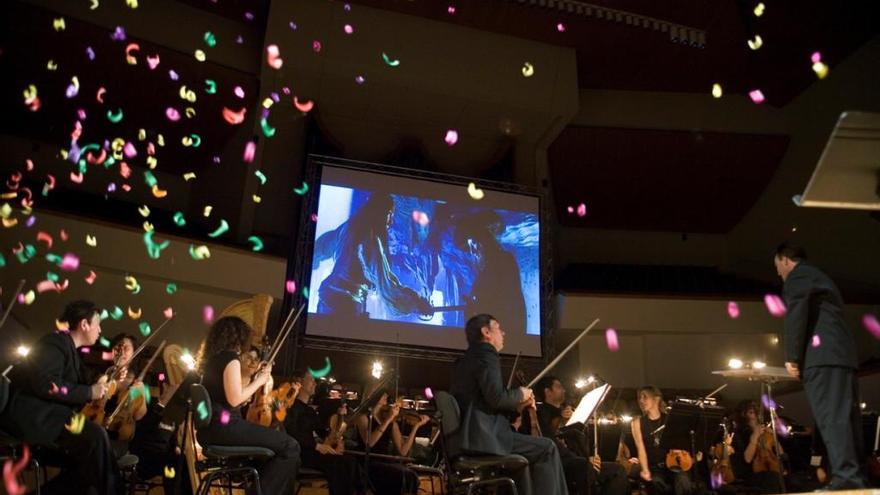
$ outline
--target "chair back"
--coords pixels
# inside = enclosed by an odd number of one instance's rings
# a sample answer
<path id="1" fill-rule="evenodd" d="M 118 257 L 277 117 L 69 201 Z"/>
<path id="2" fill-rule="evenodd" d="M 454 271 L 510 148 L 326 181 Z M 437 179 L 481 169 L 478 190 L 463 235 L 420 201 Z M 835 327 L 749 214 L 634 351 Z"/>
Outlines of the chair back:
<path id="1" fill-rule="evenodd" d="M 194 383 L 190 385 L 190 398 L 193 410 L 193 420 L 196 428 L 200 428 L 207 427 L 210 423 L 212 415 L 211 399 L 209 393 L 201 383 Z"/>
<path id="2" fill-rule="evenodd" d="M 459 429 L 460 423 L 460 408 L 454 396 L 444 391 L 437 391 L 434 395 L 435 403 L 437 410 L 440 414 L 441 427 L 445 436 L 451 435 Z"/>

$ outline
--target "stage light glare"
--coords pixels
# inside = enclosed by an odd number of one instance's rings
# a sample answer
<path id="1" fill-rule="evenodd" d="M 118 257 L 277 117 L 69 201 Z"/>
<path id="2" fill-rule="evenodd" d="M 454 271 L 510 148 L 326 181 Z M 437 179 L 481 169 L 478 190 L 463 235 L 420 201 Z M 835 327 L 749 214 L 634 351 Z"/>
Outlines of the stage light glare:
<path id="1" fill-rule="evenodd" d="M 596 379 L 593 375 L 589 375 L 586 380 L 587 384 L 591 384 L 595 382 L 596 380 Z"/>
<path id="2" fill-rule="evenodd" d="M 734 369 L 739 369 L 743 367 L 743 361 L 740 361 L 742 360 L 735 358 L 733 358 L 729 360 L 728 364 L 729 368 Z"/>
<path id="3" fill-rule="evenodd" d="M 381 378 L 383 371 L 383 367 L 382 363 L 378 361 L 374 361 L 372 364 L 372 368 L 371 373 L 372 376 L 377 379 Z"/>
<path id="4" fill-rule="evenodd" d="M 189 371 L 195 370 L 196 366 L 195 360 L 191 354 L 186 350 L 181 356 L 181 360 L 186 366 Z"/>
<path id="5" fill-rule="evenodd" d="M 751 365 L 752 369 L 762 369 L 766 367 L 766 363 L 762 361 L 753 361 Z"/>
<path id="6" fill-rule="evenodd" d="M 627 423 L 631 422 L 633 418 L 632 416 L 627 414 L 623 414 L 620 418 L 623 422 Z"/>
<path id="7" fill-rule="evenodd" d="M 866 410 L 867 406 L 867 403 L 865 402 L 861 402 L 860 405 L 860 409 L 862 410 Z"/>
<path id="8" fill-rule="evenodd" d="M 587 385 L 588 381 L 582 378 L 578 378 L 575 383 L 575 387 L 579 389 L 582 388 L 583 388 Z"/>
<path id="9" fill-rule="evenodd" d="M 29 354 L 30 350 L 27 346 L 21 345 L 20 345 L 16 348 L 16 352 L 20 357 L 25 357 Z"/>
<path id="10" fill-rule="evenodd" d="M 771 342 L 774 345 L 778 345 L 779 341 L 779 338 L 777 337 L 772 337 Z"/>

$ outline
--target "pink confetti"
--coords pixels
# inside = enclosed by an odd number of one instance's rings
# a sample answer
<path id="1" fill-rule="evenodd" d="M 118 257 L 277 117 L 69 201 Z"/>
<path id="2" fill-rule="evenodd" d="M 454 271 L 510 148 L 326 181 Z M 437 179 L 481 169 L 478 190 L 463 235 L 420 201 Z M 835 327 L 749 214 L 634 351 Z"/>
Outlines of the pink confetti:
<path id="1" fill-rule="evenodd" d="M 862 322 L 863 325 L 868 332 L 871 333 L 874 338 L 880 339 L 880 322 L 876 316 L 872 314 L 868 313 L 863 315 Z"/>
<path id="2" fill-rule="evenodd" d="M 75 183 L 80 185 L 83 181 L 84 177 L 82 173 L 80 173 L 70 172 L 70 180 Z"/>
<path id="3" fill-rule="evenodd" d="M 583 217 L 586 216 L 587 211 L 586 210 L 586 206 L 583 202 L 577 206 L 576 212 L 579 217 Z"/>
<path id="4" fill-rule="evenodd" d="M 296 290 L 296 282 L 292 280 L 288 280 L 287 282 L 286 280 L 285 288 L 286 292 L 293 294 Z"/>
<path id="5" fill-rule="evenodd" d="M 102 352 L 102 360 L 107 361 L 113 361 L 114 357 L 112 351 L 104 351 L 106 352 Z"/>
<path id="6" fill-rule="evenodd" d="M 43 293 L 49 291 L 55 291 L 60 293 L 67 288 L 68 283 L 66 280 L 64 284 L 59 284 L 53 281 L 49 280 L 43 280 L 37 284 L 36 289 L 38 293 Z"/>
<path id="7" fill-rule="evenodd" d="M 44 242 L 47 244 L 47 249 L 51 249 L 53 244 L 53 239 L 51 235 L 43 231 L 37 232 L 36 240 Z"/>
<path id="8" fill-rule="evenodd" d="M 749 92 L 749 95 L 752 101 L 756 104 L 760 104 L 764 102 L 765 98 L 763 94 L 760 89 L 756 89 Z"/>
<path id="9" fill-rule="evenodd" d="M 344 27 L 344 32 L 349 35 L 353 34 L 354 30 L 352 26 L 349 24 L 345 24 Z"/>
<path id="10" fill-rule="evenodd" d="M 225 410 L 222 410 L 220 416 L 220 420 L 221 424 L 225 425 L 228 424 L 228 423 L 230 419 L 230 415 L 229 411 Z"/>
<path id="11" fill-rule="evenodd" d="M 447 13 L 450 15 L 454 15 L 456 11 L 456 7 L 454 5 L 450 5 L 447 9 Z"/>
<path id="12" fill-rule="evenodd" d="M 174 316 L 173 309 L 172 307 L 167 307 L 163 312 L 163 314 L 166 319 L 170 319 Z"/>
<path id="13" fill-rule="evenodd" d="M 155 55 L 149 56 L 146 57 L 146 58 L 149 68 L 152 70 L 156 69 L 160 62 L 160 58 L 158 54 Z"/>
<path id="14" fill-rule="evenodd" d="M 727 306 L 727 310 L 728 314 L 731 319 L 737 319 L 740 315 L 740 310 L 737 303 L 733 301 L 730 301 Z"/>
<path id="15" fill-rule="evenodd" d="M 23 495 L 26 491 L 26 487 L 19 484 L 18 479 L 18 474 L 26 468 L 30 460 L 30 452 L 28 444 L 24 444 L 23 448 L 22 457 L 16 461 L 9 459 L 4 463 L 3 470 L 4 485 L 7 493 L 10 495 Z"/>
<path id="16" fill-rule="evenodd" d="M 85 282 L 90 285 L 91 285 L 95 282 L 96 278 L 96 274 L 94 271 L 90 271 L 88 276 L 86 277 L 85 278 Z"/>
<path id="17" fill-rule="evenodd" d="M 812 337 L 811 342 L 811 346 L 815 348 L 819 347 L 821 344 L 821 339 L 819 335 L 815 333 Z"/>
<path id="18" fill-rule="evenodd" d="M 320 41 L 315 39 L 312 43 L 312 48 L 315 53 L 319 53 L 322 49 L 322 45 Z"/>
<path id="19" fill-rule="evenodd" d="M 607 329 L 605 334 L 606 342 L 608 349 L 615 352 L 619 350 L 619 345 L 618 336 L 616 330 L 612 328 Z"/>
<path id="20" fill-rule="evenodd" d="M 81 347 L 80 350 L 83 354 L 90 354 L 90 348 L 88 347 Z"/>
<path id="21" fill-rule="evenodd" d="M 203 320 L 206 324 L 212 324 L 214 317 L 214 308 L 209 305 L 205 305 L 202 312 Z"/>
<path id="22" fill-rule="evenodd" d="M 426 398 L 430 400 L 434 398 L 434 395 L 432 390 L 431 387 L 425 387 L 424 391 L 424 395 Z"/>
<path id="23" fill-rule="evenodd" d="M 137 151 L 135 147 L 131 142 L 127 142 L 124 146 L 123 150 L 125 157 L 131 159 L 136 157 L 137 155 Z"/>
<path id="24" fill-rule="evenodd" d="M 75 255 L 71 253 L 64 254 L 64 256 L 60 265 L 60 269 L 67 271 L 74 271 L 78 269 L 79 265 L 79 258 Z"/>
<path id="25" fill-rule="evenodd" d="M 811 55 L 811 62 L 814 64 L 821 62 L 821 53 L 817 51 Z"/>
<path id="26" fill-rule="evenodd" d="M 783 317 L 786 313 L 786 308 L 784 303 L 781 298 L 777 295 L 773 294 L 766 294 L 764 298 L 765 305 L 772 316 L 777 317 Z"/>
<path id="27" fill-rule="evenodd" d="M 574 212 L 574 207 L 570 206 L 567 207 L 567 211 L 569 214 L 573 214 Z"/>
<path id="28" fill-rule="evenodd" d="M 557 31 L 561 33 L 565 32 L 566 30 L 566 28 L 564 24 L 560 22 L 556 26 Z"/>
<path id="29" fill-rule="evenodd" d="M 447 145 L 452 146 L 456 144 L 458 140 L 458 132 L 455 130 L 449 129 L 451 130 L 447 130 L 446 134 L 444 139 Z"/>
<path id="30" fill-rule="evenodd" d="M 164 372 L 159 372 L 157 377 L 158 379 L 158 381 L 163 382 L 166 380 L 166 376 Z"/>
<path id="31" fill-rule="evenodd" d="M 179 121 L 181 117 L 179 111 L 172 107 L 168 107 L 166 110 L 166 116 L 170 121 L 175 122 Z"/>
<path id="32" fill-rule="evenodd" d="M 356 83 L 360 85 L 364 83 L 365 82 L 365 78 L 363 76 L 359 75 L 355 77 L 355 79 Z"/>
<path id="33" fill-rule="evenodd" d="M 239 98 L 243 98 L 245 97 L 245 93 L 242 87 L 240 86 L 235 86 L 234 90 L 233 91 L 235 95 Z"/>
<path id="34" fill-rule="evenodd" d="M 250 141 L 246 144 L 243 155 L 243 159 L 246 163 L 250 163 L 253 161 L 256 149 L 256 144 L 254 141 Z"/>

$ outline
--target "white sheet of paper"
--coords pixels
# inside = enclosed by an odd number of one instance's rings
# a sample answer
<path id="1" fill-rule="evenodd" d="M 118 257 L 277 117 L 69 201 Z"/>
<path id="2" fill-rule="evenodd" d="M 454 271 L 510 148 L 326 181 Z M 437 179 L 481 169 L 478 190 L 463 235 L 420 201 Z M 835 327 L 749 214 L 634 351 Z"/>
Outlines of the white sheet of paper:
<path id="1" fill-rule="evenodd" d="M 589 417 L 600 404 L 612 386 L 605 384 L 598 387 L 584 395 L 570 418 L 565 426 L 568 426 L 580 422 L 586 424 Z"/>

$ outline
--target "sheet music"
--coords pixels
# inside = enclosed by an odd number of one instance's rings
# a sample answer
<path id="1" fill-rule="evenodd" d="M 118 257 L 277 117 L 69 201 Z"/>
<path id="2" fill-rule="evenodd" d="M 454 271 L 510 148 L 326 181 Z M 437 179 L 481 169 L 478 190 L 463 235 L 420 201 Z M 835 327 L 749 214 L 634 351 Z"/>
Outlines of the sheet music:
<path id="1" fill-rule="evenodd" d="M 565 426 L 568 426 L 577 423 L 581 423 L 586 424 L 589 417 L 599 406 L 612 387 L 607 384 L 598 387 L 584 395 L 570 418 Z"/>

